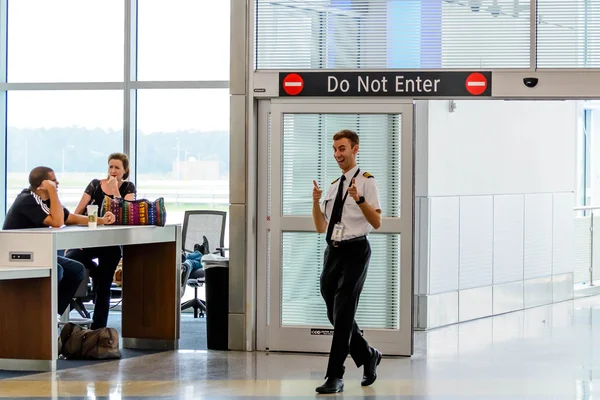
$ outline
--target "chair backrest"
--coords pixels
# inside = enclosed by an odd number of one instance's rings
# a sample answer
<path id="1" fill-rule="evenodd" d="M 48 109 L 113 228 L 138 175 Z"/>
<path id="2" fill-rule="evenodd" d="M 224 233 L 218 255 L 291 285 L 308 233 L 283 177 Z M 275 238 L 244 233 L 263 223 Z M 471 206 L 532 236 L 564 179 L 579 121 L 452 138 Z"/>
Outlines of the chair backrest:
<path id="1" fill-rule="evenodd" d="M 208 239 L 210 253 L 214 252 L 217 247 L 224 247 L 224 240 L 227 214 L 225 211 L 205 210 L 191 210 L 185 212 L 182 232 L 183 246 L 183 250 L 187 252 L 193 252 L 194 244 L 203 244 L 203 235 Z"/>

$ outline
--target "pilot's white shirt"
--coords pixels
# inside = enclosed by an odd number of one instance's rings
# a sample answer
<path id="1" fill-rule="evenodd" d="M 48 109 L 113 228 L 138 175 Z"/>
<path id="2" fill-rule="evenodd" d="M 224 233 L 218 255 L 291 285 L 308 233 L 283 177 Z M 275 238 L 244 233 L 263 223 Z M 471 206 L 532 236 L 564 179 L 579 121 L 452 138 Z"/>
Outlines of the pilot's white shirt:
<path id="1" fill-rule="evenodd" d="M 341 223 L 344 227 L 342 237 L 342 241 L 369 234 L 373 228 L 368 222 L 355 200 L 348 194 L 343 207 Z M 376 210 L 381 209 L 377 184 L 374 177 L 368 177 L 364 175 L 366 171 L 361 170 L 355 178 L 355 181 L 359 196 L 364 196 L 366 202 Z M 341 179 L 338 179 L 331 184 L 321 204 L 321 210 L 324 214 L 326 220 L 329 224 L 333 206 Z M 342 196 L 345 195 L 354 175 L 359 167 L 356 166 L 344 174 L 346 178 L 343 183 L 343 189 Z"/>

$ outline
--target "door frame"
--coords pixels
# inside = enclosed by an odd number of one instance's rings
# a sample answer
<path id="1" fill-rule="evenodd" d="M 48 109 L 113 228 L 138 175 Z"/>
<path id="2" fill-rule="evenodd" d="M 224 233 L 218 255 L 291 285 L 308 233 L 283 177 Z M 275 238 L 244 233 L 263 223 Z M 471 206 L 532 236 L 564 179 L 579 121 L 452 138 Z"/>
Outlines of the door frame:
<path id="1" fill-rule="evenodd" d="M 268 146 L 282 147 L 281 129 L 269 129 L 268 123 L 281 125 L 281 117 L 285 112 L 304 113 L 392 114 L 402 114 L 401 163 L 401 204 L 400 217 L 384 217 L 378 233 L 401 233 L 400 262 L 400 328 L 392 333 L 387 329 L 364 329 L 366 338 L 386 354 L 411 356 L 413 347 L 413 303 L 414 183 L 414 104 L 412 99 L 346 99 L 343 104 L 337 99 L 325 99 L 321 98 L 301 99 L 274 98 L 269 100 L 259 100 L 257 110 L 258 145 L 257 260 L 257 327 L 256 346 L 257 350 L 329 352 L 330 341 L 319 335 L 310 335 L 310 327 L 291 327 L 281 328 L 273 324 L 273 317 L 281 318 L 280 284 L 276 291 L 271 284 L 272 279 L 281 283 L 281 268 L 269 268 L 269 258 L 276 254 L 281 261 L 280 240 L 269 241 L 267 236 L 272 229 L 280 234 L 293 226 L 295 231 L 315 231 L 311 217 L 281 216 L 281 209 L 281 184 L 271 186 L 272 197 L 280 199 L 276 204 L 268 204 L 269 165 Z M 271 171 L 277 171 L 275 175 L 279 176 L 283 162 L 280 151 L 272 160 Z M 278 329 L 286 329 L 285 340 L 278 333 Z M 274 130 L 279 136 L 272 135 Z M 273 248 L 267 248 L 269 242 Z"/>

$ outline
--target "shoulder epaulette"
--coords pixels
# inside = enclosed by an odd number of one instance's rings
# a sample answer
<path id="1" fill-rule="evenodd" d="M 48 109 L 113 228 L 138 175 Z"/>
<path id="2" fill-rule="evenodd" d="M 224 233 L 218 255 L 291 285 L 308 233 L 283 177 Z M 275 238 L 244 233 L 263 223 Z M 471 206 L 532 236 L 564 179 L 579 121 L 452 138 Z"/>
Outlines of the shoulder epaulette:
<path id="1" fill-rule="evenodd" d="M 367 172 L 364 172 L 363 175 L 364 177 L 369 178 L 374 178 L 374 176 Z"/>
<path id="2" fill-rule="evenodd" d="M 336 183 L 340 178 L 335 179 L 333 182 L 330 183 L 332 184 Z"/>

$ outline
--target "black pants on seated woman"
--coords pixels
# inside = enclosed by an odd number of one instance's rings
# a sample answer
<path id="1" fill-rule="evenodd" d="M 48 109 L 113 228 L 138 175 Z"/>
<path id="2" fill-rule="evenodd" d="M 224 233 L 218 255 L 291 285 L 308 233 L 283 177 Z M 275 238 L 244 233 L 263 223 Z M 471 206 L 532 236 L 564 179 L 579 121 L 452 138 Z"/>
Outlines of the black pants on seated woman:
<path id="1" fill-rule="evenodd" d="M 112 246 L 84 249 L 72 249 L 67 252 L 66 257 L 79 261 L 89 268 L 95 293 L 95 302 L 92 329 L 96 329 L 106 327 L 110 305 L 111 289 L 114 274 L 122 255 L 121 246 Z M 105 197 L 114 198 L 118 197 L 128 200 L 134 200 L 136 193 L 135 185 L 127 180 L 129 176 L 129 161 L 127 155 L 120 153 L 111 153 L 108 158 L 108 176 L 103 179 L 93 179 L 86 188 L 75 212 L 86 216 L 86 209 L 88 205 L 96 205 L 101 209 Z M 98 267 L 93 262 L 94 258 L 98 258 Z"/>
<path id="2" fill-rule="evenodd" d="M 122 252 L 120 246 L 110 246 L 108 247 L 103 247 L 80 249 L 71 249 L 64 255 L 68 258 L 81 262 L 84 266 L 90 270 L 90 275 L 93 282 L 93 290 L 95 293 L 95 302 L 91 329 L 96 329 L 106 327 L 110 308 L 111 288 L 115 271 L 121 258 Z M 93 259 L 98 259 L 98 266 L 94 263 Z"/>

